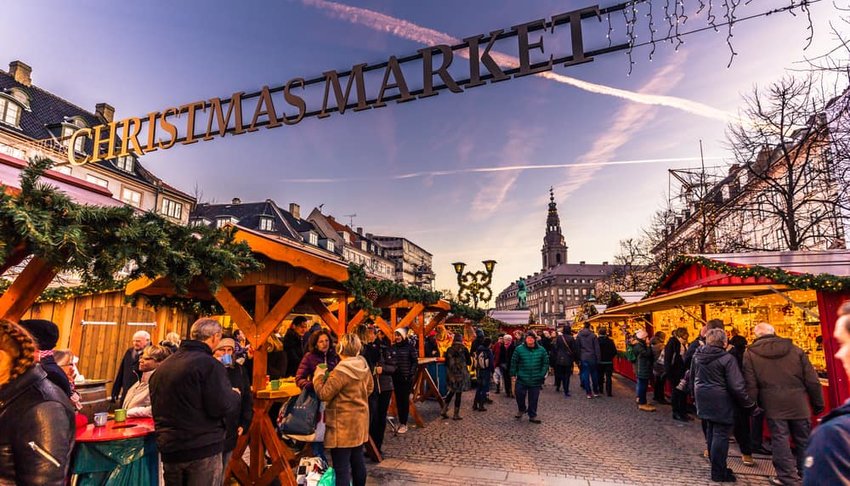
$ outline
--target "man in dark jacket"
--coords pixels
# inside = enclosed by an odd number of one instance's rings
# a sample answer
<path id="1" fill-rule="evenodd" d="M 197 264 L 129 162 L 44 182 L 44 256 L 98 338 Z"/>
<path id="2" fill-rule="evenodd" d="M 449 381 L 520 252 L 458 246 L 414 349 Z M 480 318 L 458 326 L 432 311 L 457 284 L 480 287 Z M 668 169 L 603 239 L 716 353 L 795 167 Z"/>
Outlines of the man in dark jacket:
<path id="1" fill-rule="evenodd" d="M 133 335 L 132 346 L 125 353 L 119 366 L 112 388 L 112 397 L 114 403 L 122 404 L 126 393 L 132 385 L 136 383 L 141 375 L 139 368 L 139 359 L 143 351 L 150 343 L 150 334 L 146 331 L 138 331 Z"/>
<path id="2" fill-rule="evenodd" d="M 558 336 L 554 344 L 553 361 L 556 391 L 560 391 L 562 385 L 565 397 L 570 397 L 570 382 L 574 364 L 578 361 L 579 352 L 570 327 L 565 325 L 562 330 L 562 334 Z"/>
<path id="3" fill-rule="evenodd" d="M 296 316 L 293 320 L 289 328 L 286 332 L 283 338 L 283 351 L 286 355 L 286 370 L 285 377 L 295 376 L 304 354 L 304 348 L 302 338 L 307 332 L 310 326 L 308 320 L 303 316 Z"/>
<path id="4" fill-rule="evenodd" d="M 363 347 L 361 353 L 367 361 L 374 380 L 373 392 L 369 397 L 369 427 L 370 435 L 379 453 L 383 455 L 382 446 L 386 428 L 388 410 L 394 390 L 392 377 L 396 369 L 394 354 L 389 346 L 377 339 L 374 325 L 363 325 L 358 326 L 356 332 L 363 343 Z"/>
<path id="5" fill-rule="evenodd" d="M 226 436 L 222 456 L 222 463 L 223 471 L 226 470 L 239 436 L 248 432 L 253 416 L 253 401 L 250 388 L 250 380 L 243 367 L 236 362 L 234 357 L 235 341 L 231 338 L 222 338 L 213 353 L 215 357 L 225 366 L 231 387 L 239 390 L 241 399 L 240 406 L 230 411 L 226 419 Z"/>
<path id="6" fill-rule="evenodd" d="M 538 344 L 534 333 L 530 330 L 526 335 L 524 343 L 516 348 L 513 354 L 510 367 L 511 375 L 516 376 L 516 399 L 518 407 L 518 412 L 515 418 L 520 419 L 527 412 L 531 423 L 538 424 L 542 423 L 537 417 L 537 409 L 540 391 L 549 369 L 549 360 L 548 353 Z M 526 395 L 529 399 L 526 405 Z"/>
<path id="7" fill-rule="evenodd" d="M 600 354 L 600 349 L 597 337 L 590 328 L 590 322 L 585 322 L 582 330 L 577 334 L 576 338 L 581 366 L 580 379 L 588 399 L 600 396 L 599 391 L 599 382 L 598 365 Z"/>
<path id="8" fill-rule="evenodd" d="M 748 395 L 743 377 L 733 357 L 725 351 L 727 342 L 725 332 L 721 329 L 711 329 L 706 334 L 706 345 L 699 348 L 694 354 L 691 376 L 698 416 L 706 423 L 706 438 L 711 464 L 711 480 L 719 482 L 735 482 L 736 478 L 727 465 L 729 438 L 734 421 L 736 404 L 745 409 L 755 409 L 755 403 Z"/>
<path id="9" fill-rule="evenodd" d="M 56 362 L 53 355 L 53 351 L 58 341 L 59 335 L 59 329 L 57 325 L 49 320 L 32 319 L 30 320 L 20 320 L 19 325 L 28 331 L 35 341 L 38 348 L 39 357 L 38 361 L 42 368 L 46 372 L 48 380 L 56 384 L 69 398 L 73 394 L 70 382 L 66 374 Z"/>
<path id="10" fill-rule="evenodd" d="M 744 354 L 744 373 L 748 393 L 757 399 L 760 407 L 764 409 L 772 439 L 773 451 L 772 460 L 778 476 L 771 479 L 772 484 L 781 485 L 797 484 L 797 474 L 802 475 L 806 448 L 811 428 L 810 417 L 824 411 L 824 402 L 821 386 L 817 375 L 806 354 L 790 340 L 776 336 L 774 328 L 766 323 L 759 323 L 754 330 L 756 338 Z M 789 444 L 789 437 L 797 445 L 793 455 Z"/>
<path id="11" fill-rule="evenodd" d="M 510 374 L 510 368 L 511 362 L 516 345 L 513 341 L 513 337 L 509 334 L 505 334 L 503 337 L 503 343 L 494 355 L 494 359 L 496 360 L 496 366 L 500 368 L 501 379 L 504 385 L 506 397 L 513 397 L 512 390 L 512 378 Z"/>
<path id="12" fill-rule="evenodd" d="M 190 339 L 182 341 L 179 350 L 162 363 L 150 380 L 151 406 L 157 434 L 157 445 L 162 459 L 166 486 L 190 484 L 222 484 L 222 456 L 226 434 L 225 426 L 228 415 L 240 405 L 240 392 L 232 387 L 224 366 L 212 356 L 222 337 L 222 329 L 217 321 L 210 319 L 200 319 L 191 326 Z"/>
<path id="13" fill-rule="evenodd" d="M 638 407 L 640 411 L 655 412 L 657 408 L 647 403 L 647 394 L 648 384 L 652 374 L 652 352 L 648 342 L 648 333 L 644 330 L 640 328 L 635 334 L 627 343 L 627 349 L 629 349 L 634 358 L 633 364 L 636 377 L 636 391 Z"/>
<path id="14" fill-rule="evenodd" d="M 684 361 L 684 354 L 687 346 L 688 338 L 688 332 L 686 328 L 680 327 L 673 331 L 672 335 L 666 344 L 664 350 L 664 374 L 666 379 L 670 385 L 671 391 L 671 400 L 673 419 L 679 421 L 688 422 L 688 417 L 686 407 L 686 392 L 683 388 L 679 386 L 686 372 Z"/>
<path id="15" fill-rule="evenodd" d="M 409 412 L 410 396 L 413 384 L 413 380 L 416 374 L 418 366 L 418 352 L 415 347 L 411 344 L 407 338 L 408 331 L 404 328 L 400 328 L 395 330 L 394 334 L 395 342 L 392 347 L 396 367 L 393 377 L 393 383 L 399 422 L 399 428 L 398 433 L 402 434 L 408 431 L 407 425 Z"/>
<path id="16" fill-rule="evenodd" d="M 599 360 L 600 380 L 600 391 L 605 393 L 607 388 L 607 396 L 612 397 L 612 391 L 613 361 L 617 354 L 616 346 L 612 339 L 607 335 L 608 331 L 602 327 L 599 332 L 600 362 Z"/>
<path id="17" fill-rule="evenodd" d="M 825 486 L 847 484 L 850 477 L 850 463 L 847 459 L 850 455 L 850 443 L 847 439 L 850 435 L 850 401 L 846 401 L 842 406 L 834 409 L 826 416 L 821 419 L 821 423 L 813 433 L 806 450 L 806 454 L 803 486 Z M 841 361 L 846 374 L 850 377 L 850 303 L 846 302 L 839 311 L 839 317 L 835 324 L 834 337 L 840 348 L 834 356 Z"/>

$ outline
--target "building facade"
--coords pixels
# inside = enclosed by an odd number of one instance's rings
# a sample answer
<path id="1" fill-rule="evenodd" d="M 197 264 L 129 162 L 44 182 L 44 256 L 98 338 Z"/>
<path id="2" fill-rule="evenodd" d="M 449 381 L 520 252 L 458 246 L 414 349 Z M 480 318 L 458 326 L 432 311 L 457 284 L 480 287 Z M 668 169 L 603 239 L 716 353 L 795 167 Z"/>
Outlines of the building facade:
<path id="1" fill-rule="evenodd" d="M 394 263 L 395 273 L 395 281 L 424 288 L 432 289 L 435 275 L 432 269 L 432 254 L 404 237 L 394 236 L 379 236 L 368 234 L 366 235 L 385 248 L 387 257 Z"/>
<path id="2" fill-rule="evenodd" d="M 548 208 L 545 234 L 541 251 L 543 265 L 540 271 L 524 277 L 527 290 L 527 305 L 536 323 L 548 326 L 556 326 L 567 322 L 567 310 L 595 298 L 596 284 L 622 268 L 604 262 L 600 264 L 589 264 L 584 261 L 572 264 L 567 261 L 567 247 L 563 234 L 553 192 L 550 189 L 550 202 Z M 516 281 L 498 294 L 495 303 L 496 310 L 515 310 L 519 308 L 517 293 L 519 289 Z"/>
<path id="3" fill-rule="evenodd" d="M 307 219 L 335 241 L 344 260 L 362 266 L 368 277 L 385 280 L 395 280 L 395 263 L 388 256 L 388 250 L 382 246 L 375 240 L 363 233 L 363 228 L 359 226 L 355 232 L 350 226 L 339 223 L 333 216 L 324 214 L 315 207 Z"/>
<path id="4" fill-rule="evenodd" d="M 31 67 L 20 61 L 12 61 L 7 72 L 0 71 L 0 153 L 25 161 L 35 158 L 46 157 L 57 162 L 53 170 L 108 190 L 115 199 L 146 212 L 153 211 L 176 223 L 187 224 L 196 198 L 171 186 L 143 167 L 138 158 L 132 155 L 79 166 L 71 166 L 66 162 L 69 136 L 78 129 L 112 122 L 116 110 L 107 103 L 98 103 L 93 111 L 85 110 L 33 84 Z M 93 152 L 93 140 L 79 136 L 75 142 L 74 150 L 81 156 Z"/>

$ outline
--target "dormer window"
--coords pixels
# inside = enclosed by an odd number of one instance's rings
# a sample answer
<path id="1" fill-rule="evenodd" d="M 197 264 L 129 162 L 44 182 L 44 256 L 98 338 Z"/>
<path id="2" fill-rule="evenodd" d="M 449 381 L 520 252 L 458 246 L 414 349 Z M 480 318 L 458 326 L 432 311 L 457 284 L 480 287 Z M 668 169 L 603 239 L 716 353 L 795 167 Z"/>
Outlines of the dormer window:
<path id="1" fill-rule="evenodd" d="M 0 98 L 0 119 L 3 123 L 17 127 L 20 125 L 20 117 L 21 107 L 18 103 L 7 98 Z"/>
<path id="2" fill-rule="evenodd" d="M 234 217 L 230 216 L 225 216 L 221 217 L 216 218 L 216 228 L 221 228 L 228 224 L 232 224 L 234 225 L 238 223 L 238 219 Z"/>
<path id="3" fill-rule="evenodd" d="M 125 155 L 127 156 L 122 156 L 115 159 L 115 164 L 117 168 L 123 171 L 130 173 L 134 173 L 135 158 L 130 155 Z"/>
<path id="4" fill-rule="evenodd" d="M 262 231 L 270 231 L 268 232 L 274 231 L 274 219 L 270 217 L 264 216 L 259 218 L 259 230 Z"/>
<path id="5" fill-rule="evenodd" d="M 72 136 L 79 128 L 75 126 L 63 125 L 61 133 L 62 146 L 67 147 L 68 143 Z M 74 148 L 75 152 L 79 153 L 83 153 L 84 149 L 86 137 L 84 136 L 80 136 L 75 139 Z"/>
<path id="6" fill-rule="evenodd" d="M 309 235 L 308 240 L 311 245 L 318 245 L 318 236 L 316 233 L 310 232 Z"/>

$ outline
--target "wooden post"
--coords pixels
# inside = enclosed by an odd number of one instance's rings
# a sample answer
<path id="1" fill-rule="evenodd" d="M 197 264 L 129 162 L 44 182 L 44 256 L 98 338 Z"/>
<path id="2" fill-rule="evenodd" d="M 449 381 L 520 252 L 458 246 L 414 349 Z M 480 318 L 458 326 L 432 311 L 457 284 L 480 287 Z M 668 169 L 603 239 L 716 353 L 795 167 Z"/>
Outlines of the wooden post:
<path id="1" fill-rule="evenodd" d="M 55 265 L 40 257 L 33 257 L 7 290 L 0 298 L 0 317 L 15 322 L 19 321 L 57 274 L 60 269 Z"/>
<path id="2" fill-rule="evenodd" d="M 340 324 L 340 328 L 343 330 L 343 334 L 348 328 L 347 311 L 348 296 L 344 293 L 339 302 L 338 313 L 338 320 Z M 341 338 L 341 335 L 337 336 Z"/>

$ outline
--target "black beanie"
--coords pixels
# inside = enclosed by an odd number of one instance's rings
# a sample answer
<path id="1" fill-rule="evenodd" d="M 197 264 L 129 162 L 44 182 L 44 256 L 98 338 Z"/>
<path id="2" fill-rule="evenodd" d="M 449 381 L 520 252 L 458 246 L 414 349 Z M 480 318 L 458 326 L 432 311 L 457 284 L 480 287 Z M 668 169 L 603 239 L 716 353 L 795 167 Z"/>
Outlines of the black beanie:
<path id="1" fill-rule="evenodd" d="M 27 330 L 34 339 L 40 351 L 48 351 L 55 348 L 59 338 L 59 329 L 57 325 L 49 320 L 37 319 L 20 320 L 20 326 Z"/>

